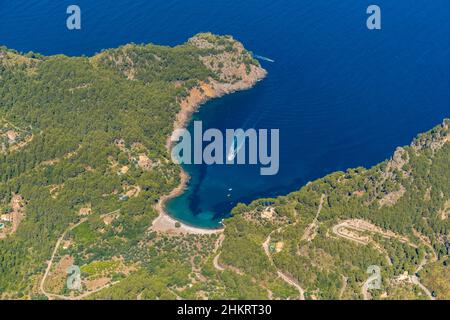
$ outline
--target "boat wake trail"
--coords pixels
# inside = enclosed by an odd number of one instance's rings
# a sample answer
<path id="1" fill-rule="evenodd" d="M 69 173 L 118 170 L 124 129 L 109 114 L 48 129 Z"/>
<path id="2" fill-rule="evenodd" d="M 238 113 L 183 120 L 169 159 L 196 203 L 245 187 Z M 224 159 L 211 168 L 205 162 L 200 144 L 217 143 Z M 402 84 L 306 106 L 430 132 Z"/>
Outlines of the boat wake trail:
<path id="1" fill-rule="evenodd" d="M 245 135 L 241 134 L 234 137 L 233 143 L 232 146 L 231 146 L 227 156 L 227 160 L 230 162 L 234 161 L 238 153 L 244 145 L 245 141 Z"/>
<path id="2" fill-rule="evenodd" d="M 263 56 L 257 55 L 253 55 L 254 58 L 265 61 L 273 63 L 276 61 L 274 60 Z"/>

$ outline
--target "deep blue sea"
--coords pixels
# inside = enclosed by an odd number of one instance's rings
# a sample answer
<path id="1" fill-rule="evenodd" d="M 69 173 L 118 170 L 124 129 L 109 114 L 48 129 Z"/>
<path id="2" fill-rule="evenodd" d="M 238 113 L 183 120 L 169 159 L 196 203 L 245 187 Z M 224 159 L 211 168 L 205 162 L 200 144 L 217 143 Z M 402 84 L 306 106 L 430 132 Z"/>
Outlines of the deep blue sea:
<path id="1" fill-rule="evenodd" d="M 378 0 L 374 1 L 356 0 L 151 0 L 0 0 L 0 44 L 22 51 L 33 51 L 45 54 L 91 55 L 105 48 L 115 47 L 129 42 L 174 45 L 182 43 L 198 32 L 209 31 L 220 34 L 231 34 L 256 54 L 274 59 L 276 63 L 262 62 L 270 75 L 252 90 L 238 93 L 208 103 L 195 116 L 207 128 L 280 128 L 280 173 L 266 178 L 259 175 L 259 166 L 184 166 L 193 178 L 185 194 L 171 202 L 168 207 L 172 215 L 192 225 L 214 228 L 237 202 L 247 202 L 260 197 L 281 195 L 298 189 L 310 181 L 337 170 L 360 166 L 371 166 L 389 157 L 397 146 L 408 144 L 416 134 L 432 128 L 450 114 L 450 0 Z M 80 5 L 82 12 L 82 31 L 66 30 L 66 7 L 72 4 Z M 382 9 L 382 30 L 370 31 L 366 28 L 366 8 L 375 2 Z"/>

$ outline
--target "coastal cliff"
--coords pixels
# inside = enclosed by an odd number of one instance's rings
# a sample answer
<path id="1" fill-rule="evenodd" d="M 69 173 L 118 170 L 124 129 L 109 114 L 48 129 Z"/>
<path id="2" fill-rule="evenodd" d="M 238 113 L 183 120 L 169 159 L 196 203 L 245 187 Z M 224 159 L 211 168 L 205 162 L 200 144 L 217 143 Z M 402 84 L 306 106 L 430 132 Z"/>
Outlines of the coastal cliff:
<path id="1" fill-rule="evenodd" d="M 243 44 L 229 36 L 219 36 L 208 33 L 201 33 L 189 39 L 188 44 L 198 49 L 203 53 L 198 57 L 202 63 L 212 74 L 206 79 L 199 81 L 189 89 L 186 95 L 178 99 L 180 110 L 176 116 L 172 136 L 168 138 L 166 147 L 170 153 L 173 141 L 176 140 L 175 130 L 185 128 L 193 113 L 203 104 L 212 99 L 221 97 L 227 94 L 252 88 L 256 83 L 266 77 L 267 71 L 261 67 L 258 61 L 254 59 L 252 54 L 244 48 Z M 152 230 L 167 233 L 175 233 L 208 234 L 220 232 L 221 230 L 211 230 L 191 227 L 177 221 L 168 215 L 165 208 L 167 202 L 183 193 L 190 178 L 187 173 L 181 170 L 180 175 L 180 184 L 168 194 L 163 196 L 155 206 L 159 215 L 152 225 Z M 182 83 L 176 83 L 178 87 Z"/>
<path id="2" fill-rule="evenodd" d="M 187 176 L 180 181 L 180 168 L 170 161 L 166 143 L 173 131 L 174 124 L 184 126 L 191 113 L 207 100 L 229 93 L 250 88 L 267 74 L 241 44 L 229 36 L 217 36 L 205 33 L 195 36 L 186 43 L 173 47 L 150 44 L 130 44 L 103 50 L 94 56 L 70 57 L 63 55 L 45 56 L 32 52 L 25 54 L 0 46 L 1 151 L 0 218 L 0 255 L 7 258 L 0 262 L 0 286 L 0 298 L 44 297 L 81 298 L 113 284 L 112 276 L 103 278 L 102 284 L 86 279 L 83 285 L 85 293 L 76 297 L 64 297 L 64 282 L 60 282 L 60 266 L 75 258 L 72 254 L 66 256 L 60 252 L 69 248 L 75 251 L 81 267 L 91 264 L 91 252 L 107 249 L 108 253 L 98 261 L 110 260 L 118 273 L 124 271 L 122 262 L 125 257 L 129 266 L 142 259 L 139 252 L 131 252 L 147 235 L 152 221 L 167 221 L 168 228 L 191 233 L 215 233 L 219 231 L 197 229 L 182 225 L 161 212 L 165 201 L 183 190 Z M 23 199 L 24 218 L 14 227 L 14 221 L 7 221 L 15 210 L 11 205 L 15 193 Z M 43 261 L 50 261 L 47 273 L 41 274 Z M 88 238 L 76 238 L 83 229 Z M 168 233 L 155 233 L 163 239 Z M 9 268 L 11 260 L 15 262 L 15 268 Z M 39 245 L 31 239 L 41 238 Z"/>
<path id="3" fill-rule="evenodd" d="M 185 125 L 191 113 L 209 99 L 252 86 L 267 74 L 241 45 L 231 38 L 202 34 L 177 47 L 132 44 L 104 51 L 93 57 L 42 56 L 35 54 L 22 55 L 0 47 L 1 136 L 5 146 L 0 161 L 0 208 L 4 235 L 0 240 L 0 298 L 7 299 L 244 299 L 396 299 L 448 299 L 448 252 L 450 219 L 449 120 L 417 138 L 410 146 L 398 148 L 392 158 L 369 169 L 359 168 L 333 173 L 285 196 L 237 205 L 223 230 L 205 230 L 183 225 L 163 213 L 164 202 L 183 191 L 187 175 L 180 181 L 180 168 L 169 161 L 166 143 L 175 125 Z M 81 293 L 66 291 L 67 267 L 76 261 L 83 273 Z M 383 281 L 381 290 L 367 292 L 366 269 L 371 266 L 382 267 Z M 28 143 L 15 148 L 22 140 Z M 14 214 L 20 214 L 15 224 Z"/>
<path id="4" fill-rule="evenodd" d="M 261 67 L 258 61 L 254 59 L 251 53 L 244 48 L 243 44 L 236 40 L 230 36 L 217 36 L 210 33 L 201 33 L 189 39 L 188 44 L 194 46 L 207 52 L 208 53 L 199 57 L 205 67 L 212 72 L 212 76 L 208 77 L 205 81 L 200 81 L 190 89 L 187 95 L 179 100 L 181 110 L 177 115 L 174 125 L 174 129 L 184 128 L 192 115 L 201 105 L 212 99 L 221 97 L 227 94 L 252 88 L 256 83 L 266 77 L 267 71 Z M 167 147 L 170 149 L 170 140 Z"/>

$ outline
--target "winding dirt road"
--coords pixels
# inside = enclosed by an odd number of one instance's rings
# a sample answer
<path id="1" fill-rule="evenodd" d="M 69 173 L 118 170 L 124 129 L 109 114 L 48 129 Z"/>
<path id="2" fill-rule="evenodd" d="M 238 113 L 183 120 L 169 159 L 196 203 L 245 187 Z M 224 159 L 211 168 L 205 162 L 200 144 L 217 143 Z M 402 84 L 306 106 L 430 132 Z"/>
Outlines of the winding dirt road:
<path id="1" fill-rule="evenodd" d="M 67 300 L 80 300 L 109 287 L 115 285 L 120 281 L 113 282 L 101 287 L 78 296 L 72 297 L 61 295 L 49 293 L 45 290 L 45 283 L 52 267 L 54 259 L 62 242 L 67 234 L 69 232 L 77 227 L 86 221 L 87 221 L 87 218 L 82 218 L 78 223 L 69 226 L 63 233 L 57 241 L 55 247 L 53 251 L 50 259 L 47 263 L 47 267 L 44 274 L 43 278 L 41 280 L 39 288 L 42 294 L 43 294 L 50 300 L 54 299 Z M 114 214 L 120 212 L 120 210 L 116 210 L 107 214 Z"/>
<path id="2" fill-rule="evenodd" d="M 342 287 L 341 287 L 339 295 L 339 298 L 341 301 L 344 294 L 347 287 L 348 279 L 348 278 L 343 275 L 341 275 L 342 279 Z"/>
<path id="3" fill-rule="evenodd" d="M 219 260 L 221 252 L 219 252 L 214 258 L 213 260 L 213 264 L 215 268 L 219 271 L 224 271 L 225 269 L 224 267 L 220 265 Z M 225 234 L 221 234 L 218 239 L 215 246 L 214 253 L 218 253 L 217 252 L 219 249 L 225 238 Z"/>
<path id="4" fill-rule="evenodd" d="M 279 270 L 276 266 L 270 253 L 269 246 L 271 240 L 271 236 L 275 231 L 272 231 L 272 233 L 268 236 L 266 240 L 263 244 L 263 248 L 265 253 L 269 259 L 272 265 L 277 269 L 277 273 L 280 278 L 284 281 L 298 290 L 299 294 L 299 300 L 305 300 L 304 292 L 306 292 L 304 290 L 294 278 Z M 278 233 L 281 229 L 281 228 L 277 230 L 276 230 Z"/>
<path id="5" fill-rule="evenodd" d="M 324 202 L 326 197 L 325 198 L 325 194 L 324 193 L 321 197 L 317 212 L 315 217 L 312 222 L 305 231 L 302 237 L 302 240 L 312 241 L 315 238 L 318 226 L 318 218 L 323 207 Z"/>
<path id="6" fill-rule="evenodd" d="M 427 259 L 425 258 L 424 258 L 416 270 L 414 275 L 410 276 L 411 282 L 416 285 L 420 287 L 424 293 L 428 296 L 430 300 L 436 300 L 436 299 L 432 294 L 420 281 L 420 280 L 416 274 L 418 274 L 423 268 L 427 263 Z"/>
<path id="7" fill-rule="evenodd" d="M 57 241 L 55 247 L 53 251 L 50 259 L 47 263 L 47 267 L 43 277 L 41 280 L 40 285 L 40 289 L 41 293 L 45 295 L 48 299 L 57 298 L 62 298 L 58 295 L 52 294 L 45 291 L 45 282 L 48 276 L 50 271 L 53 264 L 53 261 L 61 243 L 65 237 L 68 232 L 69 232 L 80 225 L 84 222 L 87 221 L 87 218 L 83 218 L 77 223 L 68 227 Z"/>
<path id="8" fill-rule="evenodd" d="M 361 292 L 363 296 L 364 300 L 371 300 L 372 298 L 372 297 L 369 292 L 369 286 L 373 281 L 377 280 L 378 276 L 377 275 L 373 275 L 369 277 L 363 285 L 362 288 Z"/>
<path id="9" fill-rule="evenodd" d="M 266 255 L 273 266 L 277 269 L 277 273 L 280 278 L 284 281 L 298 290 L 299 294 L 299 300 L 305 300 L 305 291 L 295 279 L 291 276 L 285 273 L 278 269 L 274 262 L 269 249 L 269 245 L 271 241 L 271 237 L 274 232 L 279 232 L 283 229 L 281 228 L 271 232 L 266 239 L 262 246 Z M 312 241 L 315 237 L 318 226 L 318 218 L 323 207 L 326 198 L 326 194 L 322 194 L 318 207 L 316 215 L 312 222 L 306 229 L 302 237 L 302 240 Z"/>
<path id="10" fill-rule="evenodd" d="M 372 242 L 377 250 L 386 255 L 389 265 L 392 265 L 389 256 L 387 256 L 387 252 L 377 243 L 369 239 L 367 240 L 347 232 L 345 232 L 345 229 L 352 229 L 358 231 L 366 231 L 379 234 L 386 238 L 394 238 L 409 245 L 414 248 L 419 248 L 407 238 L 390 232 L 385 232 L 367 222 L 360 223 L 356 220 L 353 221 L 349 220 L 336 225 L 332 229 L 333 233 L 340 237 L 363 245 L 367 245 Z M 421 289 L 431 300 L 435 300 L 432 294 L 420 281 L 416 274 L 419 273 L 428 262 L 425 257 L 421 262 L 416 270 L 414 275 L 409 276 L 409 280 L 414 284 L 420 287 Z M 413 229 L 414 234 L 424 245 L 430 249 L 433 255 L 432 261 L 437 261 L 437 256 L 431 245 L 424 236 L 417 231 Z M 362 285 L 361 292 L 365 300 L 370 300 L 371 296 L 368 290 L 368 285 L 374 280 L 373 277 L 369 277 L 369 279 Z"/>

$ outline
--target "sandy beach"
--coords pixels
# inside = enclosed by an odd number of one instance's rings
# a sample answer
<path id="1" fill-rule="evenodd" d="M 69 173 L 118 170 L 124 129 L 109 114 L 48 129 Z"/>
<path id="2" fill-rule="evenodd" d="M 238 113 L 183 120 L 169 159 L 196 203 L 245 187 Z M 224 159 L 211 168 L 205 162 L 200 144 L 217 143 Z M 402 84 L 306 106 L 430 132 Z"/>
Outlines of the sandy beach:
<path id="1" fill-rule="evenodd" d="M 163 196 L 160 200 L 156 205 L 155 208 L 160 215 L 154 220 L 151 228 L 153 231 L 162 232 L 169 234 L 214 234 L 221 233 L 224 229 L 205 229 L 193 227 L 185 224 L 171 217 L 165 210 L 165 205 L 169 200 L 178 196 L 182 194 L 187 185 L 189 178 L 188 174 L 182 170 L 180 176 L 181 180 L 180 184 L 167 195 Z M 177 223 L 179 224 L 177 228 Z"/>

